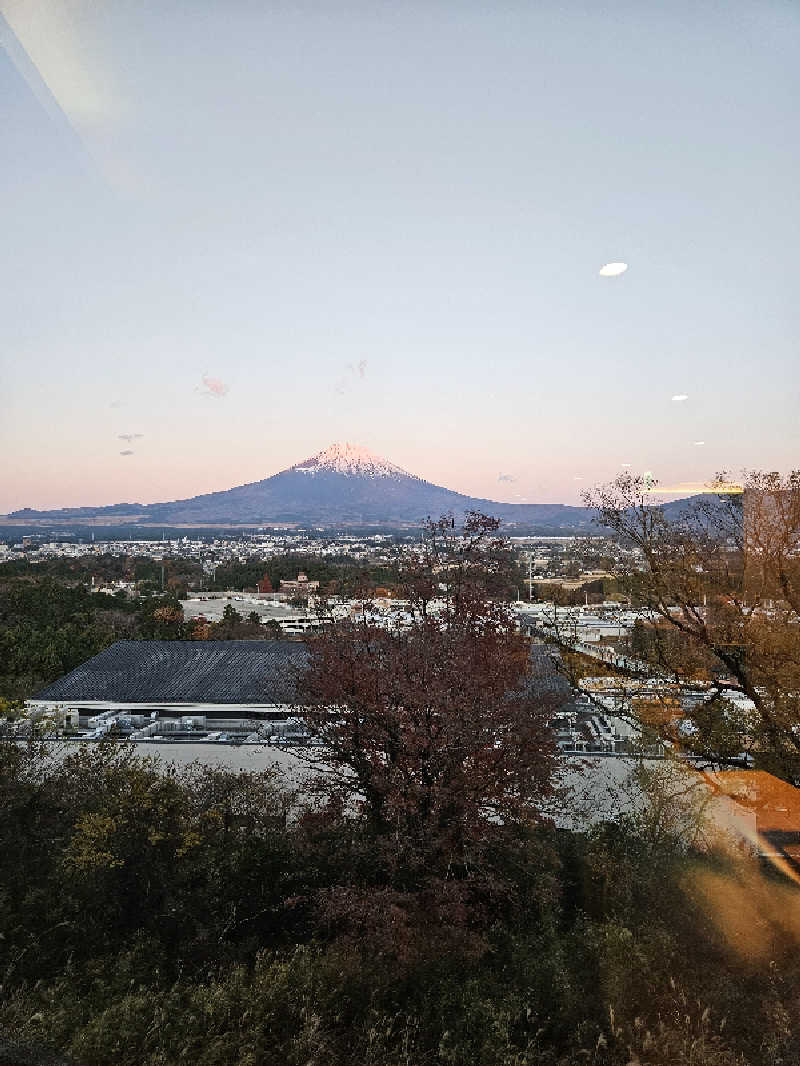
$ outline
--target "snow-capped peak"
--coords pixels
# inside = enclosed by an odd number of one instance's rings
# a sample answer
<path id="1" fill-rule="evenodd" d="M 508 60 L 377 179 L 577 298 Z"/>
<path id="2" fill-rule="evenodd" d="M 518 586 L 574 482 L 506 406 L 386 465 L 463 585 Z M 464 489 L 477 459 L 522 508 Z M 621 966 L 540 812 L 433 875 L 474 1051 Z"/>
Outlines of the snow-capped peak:
<path id="1" fill-rule="evenodd" d="M 334 472 L 351 476 L 401 478 L 406 478 L 414 476 L 386 460 L 370 452 L 364 447 L 349 443 L 335 443 L 314 456 L 291 468 L 302 473 L 313 475 L 323 471 Z"/>

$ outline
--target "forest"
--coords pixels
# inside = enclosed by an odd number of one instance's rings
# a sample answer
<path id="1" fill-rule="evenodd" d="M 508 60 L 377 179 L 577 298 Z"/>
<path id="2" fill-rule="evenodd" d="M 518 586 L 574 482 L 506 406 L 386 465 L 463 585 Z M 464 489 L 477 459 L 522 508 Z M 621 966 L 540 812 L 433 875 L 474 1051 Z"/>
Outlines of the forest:
<path id="1" fill-rule="evenodd" d="M 579 832 L 559 830 L 545 821 L 490 831 L 469 842 L 467 863 L 449 872 L 405 847 L 393 856 L 374 827 L 335 808 L 304 805 L 272 776 L 207 769 L 170 770 L 110 744 L 58 760 L 50 749 L 0 744 L 0 844 L 3 856 L 0 956 L 3 974 L 0 1061 L 17 1066 L 67 1061 L 85 1066 L 155 1066 L 192 1061 L 202 1066 L 283 1062 L 289 1066 L 430 1064 L 523 1066 L 589 1063 L 593 1066 L 732 1066 L 746 1063 L 795 1064 L 800 1058 L 796 1016 L 800 995 L 796 913 L 799 890 L 768 872 L 743 872 L 728 854 L 696 850 L 654 808 Z M 708 884 L 744 917 L 730 929 L 708 909 Z"/>

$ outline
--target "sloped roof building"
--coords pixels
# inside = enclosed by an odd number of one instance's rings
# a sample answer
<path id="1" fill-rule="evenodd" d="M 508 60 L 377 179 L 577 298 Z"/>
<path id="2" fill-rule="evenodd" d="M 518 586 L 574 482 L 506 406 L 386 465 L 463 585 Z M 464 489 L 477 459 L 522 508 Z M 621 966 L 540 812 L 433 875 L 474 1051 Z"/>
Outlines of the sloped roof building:
<path id="1" fill-rule="evenodd" d="M 308 655 L 305 644 L 292 641 L 255 640 L 199 641 L 128 640 L 117 642 L 37 693 L 28 703 L 30 710 L 67 712 L 91 724 L 108 715 L 160 718 L 195 716 L 216 724 L 215 728 L 230 726 L 244 728 L 256 721 L 286 719 L 293 711 L 299 678 L 307 667 Z"/>
<path id="2" fill-rule="evenodd" d="M 307 663 L 306 647 L 299 642 L 255 640 L 199 641 L 128 640 L 117 642 L 37 693 L 35 700 L 43 702 L 109 702 L 130 704 L 160 702 L 172 704 L 285 704 L 294 702 L 297 678 Z"/>

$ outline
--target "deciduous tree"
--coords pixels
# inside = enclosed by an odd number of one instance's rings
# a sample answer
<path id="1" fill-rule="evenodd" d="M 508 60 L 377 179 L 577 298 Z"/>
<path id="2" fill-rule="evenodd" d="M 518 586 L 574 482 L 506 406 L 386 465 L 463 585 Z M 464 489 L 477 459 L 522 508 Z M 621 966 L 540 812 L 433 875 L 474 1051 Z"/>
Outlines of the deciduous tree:
<path id="1" fill-rule="evenodd" d="M 688 503 L 673 517 L 654 504 L 643 479 L 627 475 L 586 496 L 586 503 L 597 508 L 597 520 L 637 552 L 635 560 L 618 568 L 632 601 L 651 610 L 655 619 L 636 633 L 638 651 L 647 650 L 653 665 L 682 679 L 703 670 L 718 682 L 713 698 L 725 684 L 737 687 L 752 703 L 752 714 L 726 713 L 724 703 L 717 699 L 713 714 L 700 713 L 695 723 L 690 747 L 714 760 L 721 755 L 715 740 L 724 734 L 726 752 L 752 756 L 759 764 L 795 781 L 800 779 L 800 470 L 783 477 L 775 473 L 749 473 L 738 491 L 723 491 L 731 488 L 722 475 L 716 480 L 720 491 Z"/>
<path id="2" fill-rule="evenodd" d="M 375 835 L 415 840 L 436 862 L 462 862 L 465 846 L 481 837 L 491 824 L 535 818 L 552 782 L 553 748 L 548 722 L 553 707 L 529 686 L 529 647 L 505 601 L 491 598 L 503 585 L 503 573 L 511 558 L 496 534 L 497 522 L 483 515 L 469 514 L 459 530 L 450 516 L 427 523 L 424 547 L 404 568 L 404 591 L 413 613 L 407 624 L 388 626 L 367 616 L 332 626 L 310 645 L 310 668 L 303 684 L 302 714 L 324 747 L 324 788 L 360 813 Z"/>

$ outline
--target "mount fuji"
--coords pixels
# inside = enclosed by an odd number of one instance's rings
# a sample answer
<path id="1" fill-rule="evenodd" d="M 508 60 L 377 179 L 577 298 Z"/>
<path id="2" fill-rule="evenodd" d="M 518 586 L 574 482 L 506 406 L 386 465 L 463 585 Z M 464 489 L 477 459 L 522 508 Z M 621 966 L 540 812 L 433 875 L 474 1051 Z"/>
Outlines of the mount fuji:
<path id="1" fill-rule="evenodd" d="M 16 519 L 103 520 L 140 524 L 219 525 L 257 525 L 282 524 L 327 526 L 398 525 L 417 524 L 428 515 L 436 517 L 451 510 L 456 516 L 473 509 L 496 516 L 505 523 L 554 531 L 588 528 L 591 517 L 588 509 L 557 504 L 511 504 L 470 497 L 424 480 L 355 444 L 338 443 L 299 463 L 264 480 L 173 502 L 70 508 L 51 511 L 16 510 L 10 517 Z"/>

